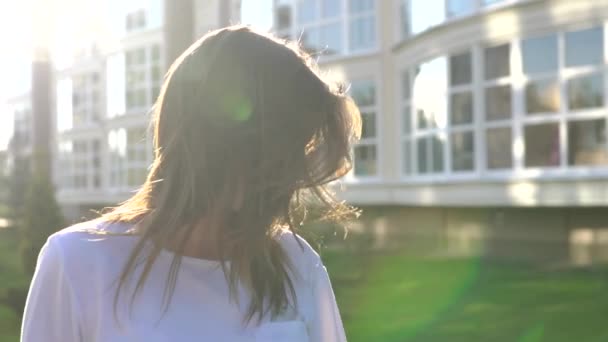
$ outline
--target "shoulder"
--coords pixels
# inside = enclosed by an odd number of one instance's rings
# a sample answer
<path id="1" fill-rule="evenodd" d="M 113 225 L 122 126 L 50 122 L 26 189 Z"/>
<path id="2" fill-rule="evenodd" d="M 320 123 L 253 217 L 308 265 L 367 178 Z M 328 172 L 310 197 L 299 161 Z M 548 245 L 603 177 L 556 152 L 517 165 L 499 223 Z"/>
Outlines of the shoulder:
<path id="1" fill-rule="evenodd" d="M 310 277 L 310 273 L 318 266 L 322 266 L 322 262 L 320 256 L 310 244 L 303 237 L 288 230 L 284 229 L 278 234 L 276 238 L 284 251 L 294 272 L 298 274 L 305 275 L 307 279 Z"/>
<path id="2" fill-rule="evenodd" d="M 85 266 L 92 266 L 92 263 L 96 263 L 100 257 L 105 257 L 114 254 L 124 254 L 120 251 L 128 250 L 127 247 L 133 243 L 132 236 L 128 239 L 121 239 L 121 234 L 124 235 L 128 230 L 128 225 L 117 223 L 109 223 L 98 220 L 94 220 L 77 224 L 58 231 L 49 237 L 45 246 L 45 251 L 60 256 L 63 261 L 73 267 L 75 264 Z"/>

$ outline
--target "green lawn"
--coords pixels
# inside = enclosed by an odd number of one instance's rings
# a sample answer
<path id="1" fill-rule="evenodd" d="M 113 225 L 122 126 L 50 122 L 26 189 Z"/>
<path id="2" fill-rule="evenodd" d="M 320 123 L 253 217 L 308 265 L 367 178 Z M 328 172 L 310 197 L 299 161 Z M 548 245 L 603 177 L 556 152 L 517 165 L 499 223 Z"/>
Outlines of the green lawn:
<path id="1" fill-rule="evenodd" d="M 474 258 L 462 259 L 426 259 L 396 254 L 357 254 L 344 251 L 325 251 L 323 256 L 333 281 L 348 337 L 350 342 L 365 341 L 514 341 L 518 342 L 559 341 L 608 341 L 608 295 L 608 269 L 548 271 L 524 265 L 487 263 Z"/>

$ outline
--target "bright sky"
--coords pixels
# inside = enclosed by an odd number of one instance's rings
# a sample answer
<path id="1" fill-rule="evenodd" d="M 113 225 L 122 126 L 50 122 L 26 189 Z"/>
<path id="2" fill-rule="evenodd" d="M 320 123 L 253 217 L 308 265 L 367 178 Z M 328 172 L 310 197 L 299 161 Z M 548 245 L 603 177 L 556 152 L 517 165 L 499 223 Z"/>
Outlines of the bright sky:
<path id="1" fill-rule="evenodd" d="M 25 92 L 29 89 L 30 77 L 29 71 L 30 63 L 30 53 L 32 45 L 32 28 L 31 22 L 32 4 L 37 1 L 48 4 L 52 2 L 48 0 L 20 0 L 11 2 L 10 11 L 0 11 L 0 73 L 1 77 L 0 82 L 0 150 L 5 148 L 11 135 L 13 122 L 12 114 L 6 104 L 7 99 Z M 242 0 L 242 22 L 265 30 L 270 28 L 272 21 L 272 0 Z M 81 14 L 83 9 L 88 10 L 95 7 L 94 3 L 102 0 L 54 0 L 56 4 L 60 4 L 61 10 L 60 15 L 69 16 L 76 12 Z M 82 31 L 73 27 L 63 27 L 60 36 L 66 37 L 65 41 L 58 42 L 59 50 L 67 53 L 73 46 L 72 40 L 76 39 L 73 32 Z M 120 4 L 126 4 L 126 1 L 131 5 L 141 0 L 122 0 Z M 74 24 L 74 26 L 85 26 L 89 23 L 80 22 Z M 75 17 L 86 17 L 79 15 Z M 66 9 L 70 9 L 69 14 Z"/>

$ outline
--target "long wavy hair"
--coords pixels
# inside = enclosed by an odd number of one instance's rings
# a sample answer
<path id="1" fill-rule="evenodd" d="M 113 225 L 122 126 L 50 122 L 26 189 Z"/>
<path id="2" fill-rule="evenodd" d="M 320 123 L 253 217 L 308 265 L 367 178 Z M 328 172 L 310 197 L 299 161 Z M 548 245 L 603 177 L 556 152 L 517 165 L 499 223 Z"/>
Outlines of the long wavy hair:
<path id="1" fill-rule="evenodd" d="M 115 298 L 115 309 L 126 283 L 140 266 L 132 297 L 132 302 L 145 283 L 156 259 L 165 247 L 172 246 L 175 253 L 167 278 L 165 293 L 167 306 L 174 290 L 184 246 L 200 222 L 212 223 L 216 238 L 222 269 L 228 281 L 231 295 L 236 295 L 237 285 L 243 285 L 252 295 L 244 320 L 248 322 L 254 317 L 260 320 L 266 315 L 279 315 L 289 304 L 289 298 L 295 298 L 294 287 L 289 275 L 291 265 L 276 238 L 281 229 L 296 230 L 302 223 L 302 212 L 308 203 L 324 210 L 326 217 L 338 218 L 355 213 L 353 208 L 335 200 L 326 185 L 347 173 L 351 169 L 350 145 L 358 138 L 360 130 L 359 112 L 340 84 L 324 81 L 310 57 L 295 44 L 282 41 L 242 26 L 234 26 L 209 33 L 189 47 L 170 67 L 154 108 L 154 160 L 144 185 L 128 200 L 103 214 L 101 219 L 106 222 L 124 222 L 132 224 L 131 233 L 139 237 L 121 273 Z"/>

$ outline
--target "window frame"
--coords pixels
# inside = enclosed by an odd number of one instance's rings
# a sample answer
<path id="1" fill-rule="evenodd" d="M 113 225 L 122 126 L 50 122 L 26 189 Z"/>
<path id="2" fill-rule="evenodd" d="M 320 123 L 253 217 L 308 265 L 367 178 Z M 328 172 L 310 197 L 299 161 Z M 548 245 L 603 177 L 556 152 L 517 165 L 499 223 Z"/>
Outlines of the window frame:
<path id="1" fill-rule="evenodd" d="M 451 171 L 451 159 L 446 165 L 444 173 L 419 174 L 417 166 L 417 148 L 414 142 L 417 128 L 414 114 L 412 75 L 409 76 L 411 95 L 410 101 L 402 99 L 403 87 L 400 74 L 439 57 L 445 57 L 448 61 L 447 72 L 449 76 L 449 57 L 452 51 L 448 51 L 441 55 L 436 55 L 414 63 L 397 65 L 397 75 L 395 83 L 398 114 L 397 134 L 398 138 L 399 177 L 400 183 L 446 183 L 462 181 L 495 181 L 537 179 L 560 179 L 564 177 L 608 177 L 608 165 L 568 165 L 569 156 L 567 131 L 569 122 L 576 121 L 604 119 L 608 128 L 608 33 L 608 27 L 605 21 L 560 27 L 550 31 L 538 31 L 508 39 L 487 40 L 468 47 L 472 50 L 473 64 L 474 111 L 475 171 L 464 174 Z M 525 151 L 524 130 L 527 125 L 547 124 L 557 122 L 560 134 L 560 165 L 553 167 L 525 167 Z M 565 33 L 599 27 L 603 29 L 603 62 L 596 65 L 590 65 L 566 67 Z M 551 34 L 557 34 L 558 66 L 552 76 L 547 73 L 531 76 L 524 73 L 522 55 L 522 42 L 526 39 Z M 560 102 L 558 110 L 554 113 L 528 115 L 525 102 L 525 86 L 530 80 L 546 79 L 554 76 L 558 83 Z M 598 73 L 603 77 L 603 107 L 569 110 L 568 81 L 574 78 Z M 488 168 L 486 134 L 490 128 L 511 128 L 511 168 L 493 169 Z M 485 117 L 485 90 L 492 86 L 511 85 L 511 116 L 507 119 L 488 121 Z M 510 75 L 489 80 L 484 79 L 485 61 L 484 48 L 495 47 L 504 44 L 510 44 Z M 403 110 L 409 106 L 410 110 L 410 134 L 403 134 Z M 409 168 L 411 172 L 406 172 L 404 146 L 409 140 Z M 448 126 L 451 126 L 450 113 L 450 102 L 447 98 Z M 448 142 L 446 156 L 451 157 L 452 145 Z M 608 152 L 608 135 L 605 140 Z M 458 131 L 454 126 L 449 132 Z M 448 79 L 448 95 L 451 87 Z"/>
<path id="2" fill-rule="evenodd" d="M 373 0 L 373 9 L 368 12 L 363 13 L 351 14 L 349 10 L 349 0 L 339 0 L 341 10 L 338 16 L 323 19 L 321 2 L 324 0 L 307 0 L 314 1 L 315 7 L 316 19 L 307 23 L 300 23 L 298 16 L 298 5 L 302 0 L 293 0 L 289 3 L 292 19 L 291 26 L 277 31 L 278 36 L 292 38 L 299 40 L 305 30 L 315 29 L 318 30 L 322 27 L 338 23 L 342 31 L 341 44 L 341 51 L 328 55 L 323 55 L 321 50 L 321 58 L 329 60 L 342 58 L 350 56 L 370 54 L 379 50 L 381 36 L 379 31 L 380 27 L 379 22 L 379 2 L 382 0 Z M 359 18 L 372 15 L 375 30 L 374 31 L 373 43 L 369 48 L 353 49 L 350 43 L 350 24 L 353 19 Z"/>

